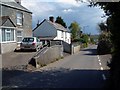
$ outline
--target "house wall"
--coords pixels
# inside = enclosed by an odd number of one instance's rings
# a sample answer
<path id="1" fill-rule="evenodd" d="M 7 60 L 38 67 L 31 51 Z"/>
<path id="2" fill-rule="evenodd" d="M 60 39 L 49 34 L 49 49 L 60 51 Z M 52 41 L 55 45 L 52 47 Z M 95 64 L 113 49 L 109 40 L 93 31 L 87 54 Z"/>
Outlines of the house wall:
<path id="1" fill-rule="evenodd" d="M 66 37 L 65 32 L 60 31 L 64 34 L 63 35 L 62 40 L 66 42 Z"/>
<path id="2" fill-rule="evenodd" d="M 57 30 L 57 36 L 54 38 L 54 40 L 63 40 L 65 42 L 69 44 L 71 44 L 71 34 L 67 32 L 63 32 L 63 35 L 62 35 L 62 31 L 59 30 Z M 63 37 L 62 36 L 63 36 Z"/>
<path id="3" fill-rule="evenodd" d="M 9 52 L 14 51 L 17 45 L 16 38 L 15 39 L 14 41 L 10 41 L 9 43 L 9 41 L 5 42 L 2 42 L 2 31 L 1 33 L 2 29 L 0 29 L 0 53 L 3 54 Z M 17 35 L 14 36 L 15 38 L 16 36 Z M 15 29 L 14 27 L 13 29 Z M 15 32 L 14 31 L 14 33 L 15 33 Z"/>
<path id="4" fill-rule="evenodd" d="M 56 37 L 57 36 L 57 32 L 55 28 L 49 23 L 46 21 L 44 21 L 37 29 L 33 31 L 33 36 L 38 37 L 49 37 L 47 36 L 52 37 Z"/>
<path id="5" fill-rule="evenodd" d="M 53 39 L 56 40 L 63 40 L 62 36 L 62 32 L 58 30 L 57 31 L 57 36 Z"/>
<path id="6" fill-rule="evenodd" d="M 19 10 L 11 8 L 6 6 L 2 6 L 2 11 L 1 15 L 4 16 L 9 16 L 14 23 L 17 27 L 18 28 L 23 29 L 23 37 L 26 36 L 32 36 L 32 17 L 31 13 L 26 12 Z M 16 16 L 18 11 L 19 12 L 23 13 L 23 26 L 19 26 L 15 23 L 17 23 Z"/>
<path id="7" fill-rule="evenodd" d="M 65 41 L 65 32 L 63 32 L 59 30 L 57 30 L 57 37 L 53 39 L 56 40 L 61 40 Z"/>
<path id="8" fill-rule="evenodd" d="M 71 44 L 71 33 L 67 32 L 67 38 L 66 42 L 68 42 L 68 44 Z"/>
<path id="9" fill-rule="evenodd" d="M 16 47 L 16 42 L 11 42 L 13 43 L 2 43 L 1 46 L 2 50 L 1 48 L 1 53 L 6 53 L 12 51 L 14 51 Z"/>
<path id="10" fill-rule="evenodd" d="M 28 36 L 32 36 L 32 14 L 24 11 L 19 10 L 9 7 L 3 5 L 1 9 L 2 10 L 1 15 L 2 16 L 9 16 L 12 21 L 16 26 L 15 33 L 16 34 L 17 30 L 22 30 L 23 31 L 23 35 L 21 36 L 25 37 Z M 16 39 L 15 37 L 15 42 L 10 42 L 0 43 L 1 44 L 0 49 L 1 53 L 4 53 L 9 52 L 15 50 L 15 49 L 17 45 L 17 41 L 16 40 L 17 36 L 18 35 L 15 35 Z M 17 26 L 17 12 L 19 12 L 23 14 L 23 25 L 19 26 L 18 24 Z M 12 23 L 7 22 L 5 26 L 7 26 L 7 27 L 12 25 L 10 24 Z M 1 34 L 0 37 L 2 36 Z"/>
<path id="11" fill-rule="evenodd" d="M 0 55 L 1 53 L 1 42 L 2 40 L 1 35 L 2 37 L 1 32 L 1 28 L 0 31 Z"/>

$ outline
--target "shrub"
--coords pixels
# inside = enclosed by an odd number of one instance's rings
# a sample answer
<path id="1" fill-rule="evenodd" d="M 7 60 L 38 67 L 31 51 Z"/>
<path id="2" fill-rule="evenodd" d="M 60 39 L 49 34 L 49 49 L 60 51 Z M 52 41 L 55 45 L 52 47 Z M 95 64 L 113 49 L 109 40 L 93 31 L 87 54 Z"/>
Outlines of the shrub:
<path id="1" fill-rule="evenodd" d="M 112 45 L 110 41 L 106 40 L 101 40 L 98 44 L 97 50 L 98 54 L 110 54 L 111 53 Z"/>

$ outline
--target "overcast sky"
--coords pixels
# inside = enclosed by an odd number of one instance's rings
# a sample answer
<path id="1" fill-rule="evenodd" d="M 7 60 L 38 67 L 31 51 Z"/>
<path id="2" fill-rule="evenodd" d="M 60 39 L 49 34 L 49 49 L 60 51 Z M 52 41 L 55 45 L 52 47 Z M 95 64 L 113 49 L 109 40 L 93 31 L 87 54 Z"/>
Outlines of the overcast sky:
<path id="1" fill-rule="evenodd" d="M 71 23 L 75 21 L 79 23 L 79 24 L 83 30 L 84 33 L 98 34 L 100 32 L 97 29 L 97 24 L 102 21 L 105 21 L 105 18 L 101 18 L 104 14 L 103 10 L 100 9 L 100 7 L 87 7 L 88 3 L 85 3 L 77 2 L 74 0 L 22 0 L 22 5 L 28 9 L 33 13 L 32 16 L 33 21 L 32 24 L 32 28 L 35 28 L 38 21 L 39 20 L 40 22 L 44 20 L 44 19 L 48 19 L 50 15 L 51 16 L 54 16 L 56 18 L 57 16 L 61 16 L 63 18 L 67 25 L 69 27 Z"/>

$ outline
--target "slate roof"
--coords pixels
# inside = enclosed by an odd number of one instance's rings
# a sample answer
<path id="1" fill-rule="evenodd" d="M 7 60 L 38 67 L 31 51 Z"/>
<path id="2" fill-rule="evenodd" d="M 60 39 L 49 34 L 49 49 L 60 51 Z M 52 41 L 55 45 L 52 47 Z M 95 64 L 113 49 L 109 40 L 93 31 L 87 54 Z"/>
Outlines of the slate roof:
<path id="1" fill-rule="evenodd" d="M 31 12 L 27 9 L 13 0 L 0 0 L 0 4 L 4 5 L 5 6 L 6 6 L 20 10 L 30 13 L 33 13 Z"/>
<path id="2" fill-rule="evenodd" d="M 33 28 L 33 31 L 37 29 L 41 24 L 45 22 L 45 21 L 49 23 L 57 30 L 64 31 L 64 32 L 68 32 L 68 29 L 65 28 L 60 24 L 53 22 L 52 22 L 48 20 L 44 19 L 34 30 Z"/>
<path id="3" fill-rule="evenodd" d="M 3 16 L 1 17 L 0 18 L 0 26 L 4 25 L 5 22 L 9 19 L 11 23 L 12 23 L 14 27 L 16 27 L 14 23 L 12 21 L 9 16 Z"/>
<path id="4" fill-rule="evenodd" d="M 48 20 L 46 21 L 48 22 L 54 26 L 57 30 L 66 31 L 68 30 L 65 28 L 60 24 L 53 22 L 52 22 Z"/>

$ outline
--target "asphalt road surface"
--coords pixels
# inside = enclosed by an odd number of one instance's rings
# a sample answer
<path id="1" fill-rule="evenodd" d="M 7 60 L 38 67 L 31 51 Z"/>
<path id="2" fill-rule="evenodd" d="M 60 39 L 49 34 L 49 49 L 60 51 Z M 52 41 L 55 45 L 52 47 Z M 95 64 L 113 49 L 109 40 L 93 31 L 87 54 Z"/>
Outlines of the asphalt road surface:
<path id="1" fill-rule="evenodd" d="M 97 46 L 96 45 L 92 45 L 85 49 L 80 51 L 80 52 L 73 55 L 68 56 L 56 62 L 52 63 L 33 72 L 19 71 L 14 70 L 10 71 L 4 71 L 3 74 L 3 87 L 5 88 L 9 87 L 8 88 L 12 87 L 13 88 L 82 88 L 96 88 L 96 90 L 99 88 L 103 89 L 104 85 L 105 86 L 107 78 L 109 75 L 109 71 L 108 73 L 109 68 L 106 65 L 106 61 L 108 60 L 102 58 L 102 61 L 101 58 L 103 56 L 96 55 L 96 50 Z"/>

